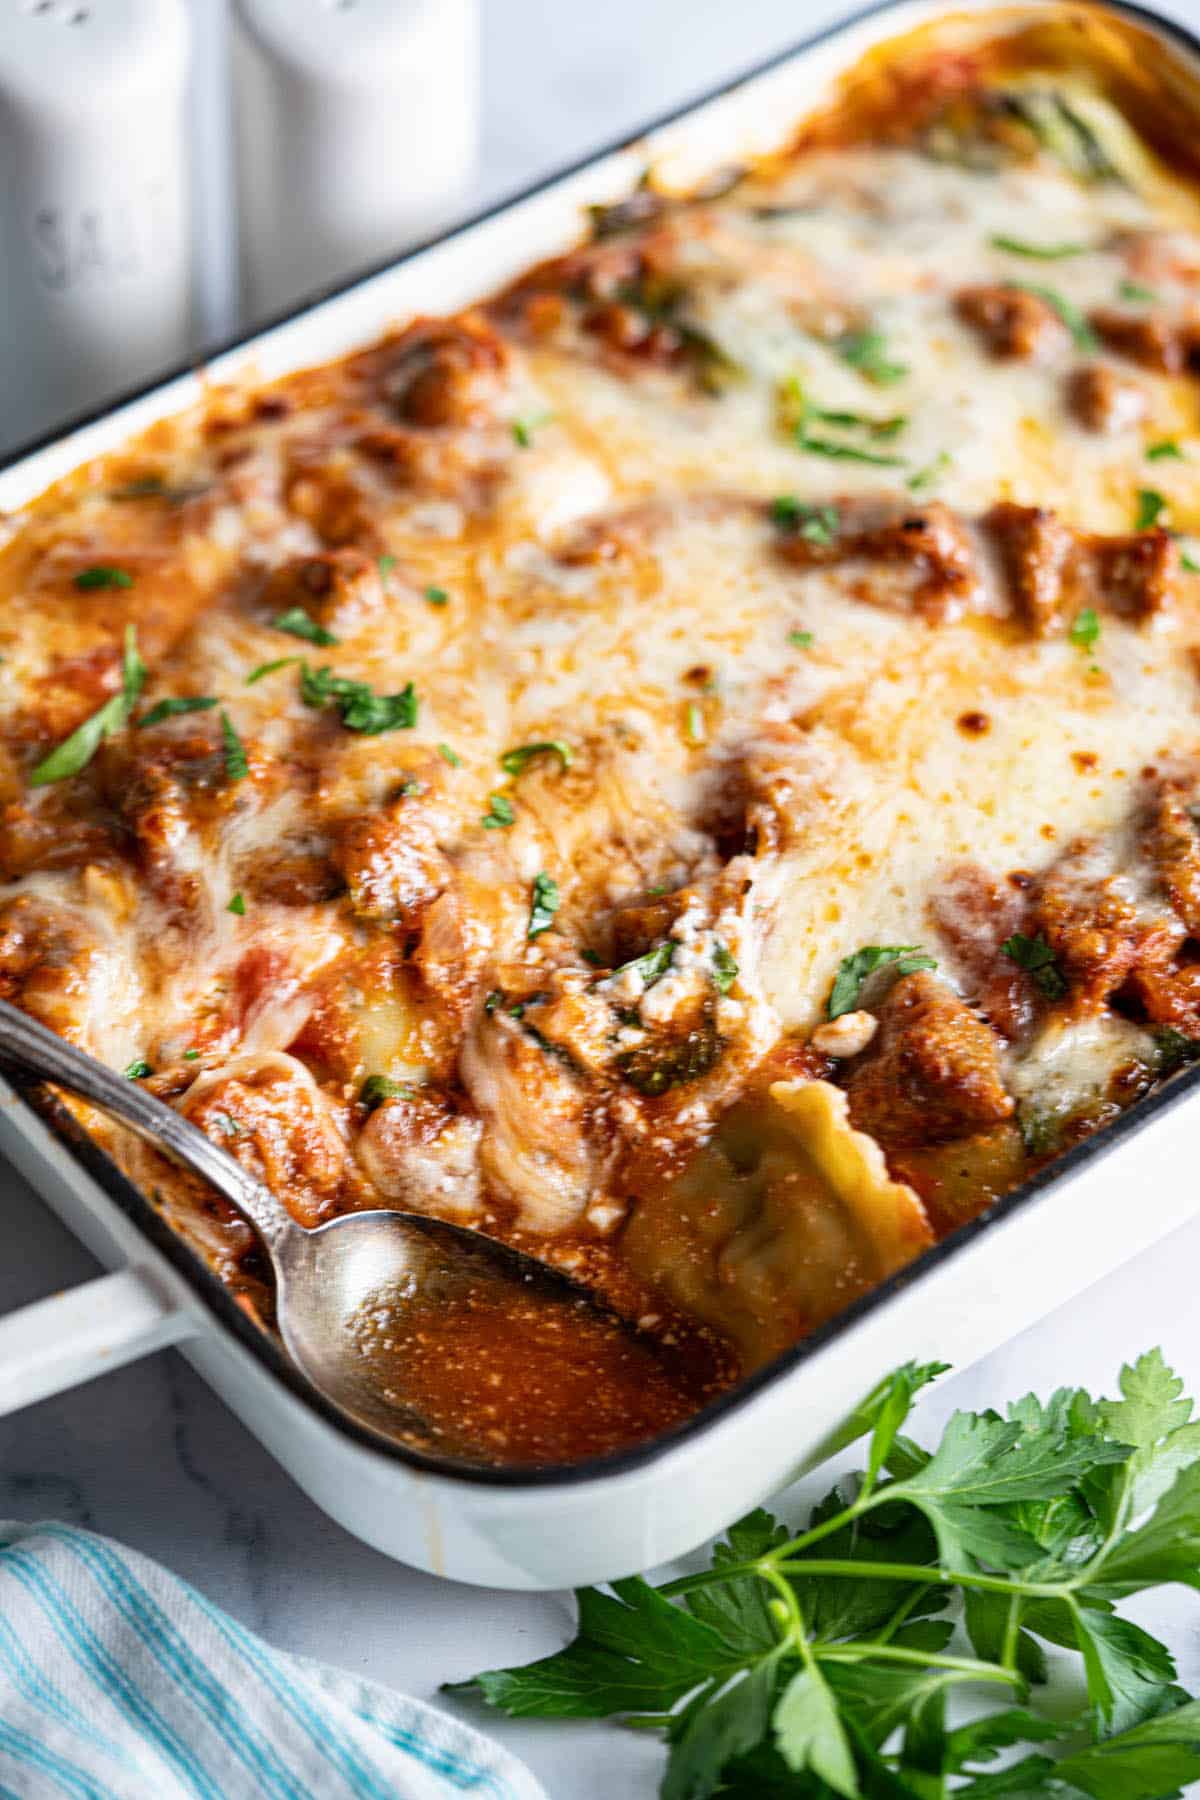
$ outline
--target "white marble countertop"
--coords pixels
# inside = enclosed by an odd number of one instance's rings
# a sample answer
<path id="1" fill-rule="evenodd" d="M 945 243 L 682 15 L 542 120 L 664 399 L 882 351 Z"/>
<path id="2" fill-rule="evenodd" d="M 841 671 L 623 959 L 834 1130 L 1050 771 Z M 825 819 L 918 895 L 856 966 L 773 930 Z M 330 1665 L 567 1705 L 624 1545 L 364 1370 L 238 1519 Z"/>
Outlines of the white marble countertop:
<path id="1" fill-rule="evenodd" d="M 0 1422 L 0 1517 L 57 1517 L 92 1526 L 158 1558 L 272 1642 L 431 1698 L 439 1681 L 545 1653 L 569 1634 L 569 1599 L 466 1589 L 404 1569 L 352 1539 L 319 1512 L 177 1356 L 169 1352 Z M 512 189 L 781 47 L 841 10 L 818 0 L 745 0 L 735 8 L 712 0 L 608 0 L 604 8 L 559 7 L 542 0 L 486 0 L 487 83 L 483 199 Z M 983 1405 L 1074 1380 L 1111 1392 L 1119 1363 L 1158 1342 L 1196 1394 L 1200 1389 L 1200 1309 L 1195 1296 L 1200 1247 L 1199 1220 L 962 1376 L 950 1380 L 924 1405 L 915 1435 L 954 1405 Z M 648 1740 L 601 1726 L 499 1725 L 495 1729 L 536 1771 L 554 1800 L 640 1800 L 655 1793 L 660 1753 Z M 0 1193 L 9 1252 L 0 1263 L 0 1312 L 85 1278 L 94 1264 L 12 1172 L 0 1165 Z M 1200 1684 L 1200 1636 L 1194 1604 L 1173 1595 L 1138 1614 L 1181 1649 L 1181 1679 Z M 212 46 L 218 41 L 213 0 L 193 0 Z M 1200 4 L 1181 0 L 1171 10 L 1196 24 Z M 1152 1194 L 1130 1192 L 1130 1207 L 1153 1204 Z"/>

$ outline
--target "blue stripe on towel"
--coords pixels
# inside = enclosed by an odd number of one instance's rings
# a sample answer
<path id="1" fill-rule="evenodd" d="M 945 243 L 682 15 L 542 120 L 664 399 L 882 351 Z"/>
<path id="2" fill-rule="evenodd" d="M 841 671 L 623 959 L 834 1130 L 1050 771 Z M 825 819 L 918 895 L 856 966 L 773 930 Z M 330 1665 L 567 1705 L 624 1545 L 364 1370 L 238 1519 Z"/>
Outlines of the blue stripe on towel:
<path id="1" fill-rule="evenodd" d="M 80 1767 L 39 1743 L 37 1739 L 0 1719 L 0 1755 L 7 1754 L 15 1763 L 26 1765 L 53 1781 L 56 1787 L 74 1800 L 110 1800 L 110 1796 Z M 29 1794 L 48 1792 L 43 1785 L 39 1789 L 29 1788 Z"/>
<path id="2" fill-rule="evenodd" d="M 0 1618 L 0 1667 L 5 1670 L 15 1691 L 26 1699 L 37 1710 L 73 1731 L 85 1742 L 107 1755 L 120 1766 L 133 1769 L 134 1763 L 126 1747 L 102 1733 L 47 1680 L 20 1643 L 7 1620 Z"/>
<path id="3" fill-rule="evenodd" d="M 349 1738 L 332 1726 L 330 1719 L 317 1711 L 299 1685 L 289 1679 L 279 1661 L 268 1653 L 258 1640 L 213 1606 L 201 1595 L 193 1593 L 194 1600 L 231 1647 L 245 1660 L 294 1719 L 306 1729 L 315 1748 L 346 1779 L 356 1800 L 395 1800 L 394 1789 L 373 1765 L 363 1759 Z"/>
<path id="4" fill-rule="evenodd" d="M 69 1526 L 49 1526 L 44 1534 L 67 1545 L 94 1577 L 122 1617 L 222 1739 L 228 1754 L 254 1777 L 262 1792 L 276 1800 L 308 1800 L 308 1795 L 282 1767 L 275 1752 L 234 1695 L 209 1672 L 148 1591 L 99 1539 Z"/>
<path id="5" fill-rule="evenodd" d="M 81 1669 L 146 1738 L 199 1800 L 225 1800 L 223 1793 L 175 1731 L 165 1721 L 155 1706 L 135 1687 L 34 1552 L 27 1549 L 10 1547 L 4 1554 L 0 1569 L 11 1574 L 40 1603 L 58 1638 Z"/>

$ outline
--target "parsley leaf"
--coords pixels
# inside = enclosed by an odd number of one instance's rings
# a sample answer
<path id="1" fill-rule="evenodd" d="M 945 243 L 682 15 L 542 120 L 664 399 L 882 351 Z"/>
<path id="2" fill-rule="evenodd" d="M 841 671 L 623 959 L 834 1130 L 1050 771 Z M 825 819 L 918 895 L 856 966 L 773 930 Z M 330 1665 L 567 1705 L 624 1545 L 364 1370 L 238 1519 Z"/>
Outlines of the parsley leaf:
<path id="1" fill-rule="evenodd" d="M 111 588 L 127 589 L 133 586 L 133 576 L 127 571 L 119 567 L 108 565 L 94 565 L 78 572 L 74 578 L 74 584 L 77 589 L 88 590 Z"/>
<path id="2" fill-rule="evenodd" d="M 926 491 L 936 484 L 941 475 L 952 465 L 952 459 L 948 452 L 942 451 L 929 463 L 908 478 L 906 484 L 910 491 L 917 493 Z"/>
<path id="3" fill-rule="evenodd" d="M 626 974 L 637 973 L 645 990 L 665 975 L 672 962 L 676 946 L 675 941 L 667 940 L 662 944 L 614 969 L 607 979 L 614 982 Z"/>
<path id="4" fill-rule="evenodd" d="M 153 726 L 170 717 L 210 709 L 218 704 L 214 697 L 200 696 L 192 697 L 168 697 L 160 701 L 145 714 L 134 722 L 135 727 L 139 729 Z"/>
<path id="5" fill-rule="evenodd" d="M 1033 938 L 1015 932 L 1001 946 L 1002 953 L 1020 967 L 1031 974 L 1036 984 L 1048 998 L 1057 999 L 1066 995 L 1068 984 L 1058 967 L 1054 951 L 1041 934 Z"/>
<path id="6" fill-rule="evenodd" d="M 1055 290 L 1040 284 L 1016 281 L 1007 284 L 1012 288 L 1029 293 L 1040 299 L 1055 312 L 1070 334 L 1076 348 L 1087 354 L 1095 354 L 1100 348 L 1099 341 L 1084 315 L 1077 306 Z"/>
<path id="7" fill-rule="evenodd" d="M 248 761 L 243 743 L 237 731 L 225 710 L 221 710 L 220 717 L 226 777 L 233 784 L 245 778 L 249 772 Z"/>
<path id="8" fill-rule="evenodd" d="M 1144 454 L 1148 460 L 1186 460 L 1184 454 L 1177 441 L 1172 439 L 1166 439 L 1146 447 Z"/>
<path id="9" fill-rule="evenodd" d="M 548 740 L 526 744 L 506 752 L 498 759 L 504 772 L 515 778 L 519 776 L 530 762 L 542 754 L 553 754 L 558 756 L 563 770 L 570 768 L 573 761 L 573 752 L 569 744 L 561 740 Z"/>
<path id="10" fill-rule="evenodd" d="M 855 1800 L 860 1792 L 857 1769 L 837 1702 L 815 1662 L 795 1673 L 784 1691 L 772 1717 L 776 1744 L 782 1758 L 795 1774 L 808 1770 L 837 1793 Z"/>
<path id="11" fill-rule="evenodd" d="M 377 735 L 397 728 L 412 729 L 417 723 L 418 703 L 413 683 L 409 681 L 403 690 L 391 695 L 377 695 L 368 684 L 349 678 L 336 676 L 328 666 L 313 671 L 307 663 L 302 663 L 300 688 L 302 701 L 311 707 L 320 708 L 332 702 L 340 709 L 342 724 L 348 729 L 368 735 Z"/>
<path id="12" fill-rule="evenodd" d="M 439 608 L 448 605 L 450 597 L 448 591 L 431 583 L 424 588 L 424 597 L 429 604 Z"/>
<path id="13" fill-rule="evenodd" d="M 226 910 L 236 916 L 244 916 L 246 912 L 246 907 L 243 895 L 239 892 L 234 894 L 228 903 Z"/>
<path id="14" fill-rule="evenodd" d="M 546 872 L 539 872 L 534 878 L 532 886 L 531 907 L 527 930 L 527 938 L 531 940 L 550 929 L 560 905 L 560 896 L 557 884 Z"/>
<path id="15" fill-rule="evenodd" d="M 512 435 L 518 447 L 528 450 L 532 445 L 534 432 L 555 418 L 552 411 L 543 411 L 524 418 L 515 419 L 512 424 Z"/>
<path id="16" fill-rule="evenodd" d="M 301 661 L 298 656 L 288 656 L 273 660 L 258 666 L 246 677 L 245 685 L 254 684 L 269 675 Z"/>
<path id="17" fill-rule="evenodd" d="M 300 606 L 294 606 L 276 616 L 271 622 L 273 628 L 309 642 L 319 647 L 327 647 L 339 643 L 337 637 L 311 618 Z"/>
<path id="18" fill-rule="evenodd" d="M 146 679 L 147 670 L 138 652 L 135 627 L 130 623 L 125 629 L 122 663 L 122 687 L 35 766 L 29 777 L 31 786 L 42 786 L 73 776 L 89 763 L 102 741 L 126 725 Z"/>
<path id="19" fill-rule="evenodd" d="M 1158 297 L 1156 290 L 1142 284 L 1123 278 L 1118 285 L 1118 292 L 1120 297 L 1134 303 L 1143 303 L 1147 304 L 1155 302 Z"/>
<path id="20" fill-rule="evenodd" d="M 876 466 L 889 467 L 901 466 L 903 459 L 897 456 L 870 451 L 852 445 L 813 435 L 804 426 L 796 427 L 794 436 L 798 448 L 808 453 L 822 456 L 829 459 L 852 461 Z"/>
<path id="21" fill-rule="evenodd" d="M 364 1081 L 359 1093 L 359 1101 L 371 1111 L 386 1101 L 394 1098 L 413 1099 L 413 1090 L 410 1084 L 396 1081 L 381 1074 L 373 1074 Z"/>
<path id="22" fill-rule="evenodd" d="M 448 744 L 438 743 L 437 750 L 439 755 L 450 767 L 457 768 L 462 767 L 462 760 Z"/>
<path id="23" fill-rule="evenodd" d="M 874 328 L 844 333 L 837 341 L 835 347 L 840 357 L 866 379 L 877 385 L 890 385 L 904 378 L 909 372 L 908 366 L 888 359 L 886 352 L 886 341 L 882 333 Z"/>
<path id="24" fill-rule="evenodd" d="M 714 940 L 712 957 L 713 980 L 718 992 L 724 995 L 728 993 L 738 978 L 738 965 L 732 954 L 720 940 Z"/>
<path id="25" fill-rule="evenodd" d="M 515 822 L 515 814 L 510 800 L 501 792 L 492 792 L 489 796 L 489 812 L 482 817 L 481 823 L 485 829 L 500 829 L 512 826 Z"/>
<path id="26" fill-rule="evenodd" d="M 1088 246 L 1069 242 L 1041 245 L 1003 234 L 993 234 L 989 239 L 990 245 L 994 248 L 1023 257 L 1041 260 L 1061 260 L 1085 253 Z"/>
<path id="27" fill-rule="evenodd" d="M 1137 493 L 1137 507 L 1134 527 L 1135 531 L 1143 531 L 1156 525 L 1168 507 L 1167 499 L 1157 490 L 1139 489 Z"/>
<path id="28" fill-rule="evenodd" d="M 896 962 L 900 974 L 904 975 L 922 970 L 931 970 L 937 967 L 936 961 L 917 946 L 867 946 L 841 960 L 827 1003 L 827 1017 L 832 1020 L 856 1008 L 862 984 L 870 974 L 885 964 Z"/>
<path id="29" fill-rule="evenodd" d="M 132 1080 L 142 1079 L 153 1074 L 153 1070 L 150 1064 L 143 1058 L 137 1058 L 130 1062 L 122 1072 L 125 1078 Z"/>
<path id="30" fill-rule="evenodd" d="M 772 507 L 772 521 L 782 530 L 821 547 L 830 546 L 835 542 L 840 526 L 840 515 L 838 509 L 830 504 L 820 506 L 801 502 L 793 496 L 781 496 L 774 501 Z"/>
<path id="31" fill-rule="evenodd" d="M 810 630 L 800 629 L 791 629 L 787 635 L 787 640 L 790 645 L 796 648 L 805 649 L 810 648 L 814 640 L 814 635 Z"/>
<path id="32" fill-rule="evenodd" d="M 1095 609 L 1091 607 L 1084 607 L 1077 613 L 1070 627 L 1068 634 L 1071 643 L 1086 651 L 1092 651 L 1100 636 L 1101 628 L 1099 617 Z"/>

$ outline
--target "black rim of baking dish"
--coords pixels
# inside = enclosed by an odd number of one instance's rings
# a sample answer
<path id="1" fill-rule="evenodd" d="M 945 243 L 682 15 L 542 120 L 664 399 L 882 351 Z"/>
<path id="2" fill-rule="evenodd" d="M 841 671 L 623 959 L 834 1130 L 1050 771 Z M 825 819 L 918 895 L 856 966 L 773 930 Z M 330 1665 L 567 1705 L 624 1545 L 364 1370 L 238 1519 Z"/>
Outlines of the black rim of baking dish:
<path id="1" fill-rule="evenodd" d="M 299 1400 L 342 1435 L 417 1472 L 471 1485 L 513 1490 L 562 1487 L 629 1474 L 667 1456 L 716 1427 L 850 1331 L 869 1314 L 883 1309 L 982 1235 L 1036 1201 L 1189 1096 L 1200 1083 L 1200 1063 L 1170 1079 L 803 1339 L 677 1426 L 646 1441 L 603 1456 L 565 1465 L 507 1468 L 469 1462 L 404 1445 L 351 1420 L 305 1381 L 275 1340 L 245 1314 L 226 1287 L 83 1127 L 50 1088 L 20 1080 L 17 1089 L 118 1209 L 166 1259 L 227 1331 Z M 314 292 L 277 315 L 95 408 L 86 411 L 0 458 L 1 473 L 225 354 L 250 346 L 263 336 L 442 243 L 449 242 L 595 164 L 863 23 L 903 8 L 908 0 L 878 0 L 676 107 L 443 232 L 348 279 Z M 1147 24 L 1157 35 L 1185 48 L 1200 64 L 1200 37 L 1132 0 L 1105 0 L 1098 10 Z"/>

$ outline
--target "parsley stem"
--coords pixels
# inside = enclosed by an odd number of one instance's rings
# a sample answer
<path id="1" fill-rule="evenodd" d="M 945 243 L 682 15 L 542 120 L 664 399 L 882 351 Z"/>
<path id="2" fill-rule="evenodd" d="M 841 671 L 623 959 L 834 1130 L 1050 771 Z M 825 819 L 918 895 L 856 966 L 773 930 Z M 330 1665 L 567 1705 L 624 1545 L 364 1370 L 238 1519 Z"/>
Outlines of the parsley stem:
<path id="1" fill-rule="evenodd" d="M 871 1561 L 870 1569 L 871 1579 L 879 1579 L 956 1585 L 1011 1595 L 1015 1589 L 1026 1598 L 1064 1598 L 1077 1582 L 1037 1583 L 1010 1578 L 947 1570 L 936 1566 L 895 1564 Z M 786 1555 L 793 1546 L 781 1546 L 782 1558 L 775 1562 L 776 1552 L 768 1555 L 778 1569 L 820 1575 L 861 1577 L 862 1564 L 849 1559 L 826 1560 L 803 1557 L 792 1559 Z M 726 1579 L 740 1571 L 732 1565 L 722 1565 L 721 1574 Z M 764 1573 L 762 1563 L 747 1565 L 747 1572 Z"/>
<path id="2" fill-rule="evenodd" d="M 1001 1658 L 1002 1667 L 1015 1672 L 1017 1665 L 1017 1653 L 1023 1606 L 1023 1595 L 1015 1591 L 1010 1598 L 1003 1639 Z"/>
<path id="3" fill-rule="evenodd" d="M 853 1663 L 868 1660 L 880 1660 L 928 1668 L 938 1668 L 959 1673 L 974 1680 L 1000 1682 L 1023 1687 L 1025 1679 L 1015 1671 L 1001 1668 L 994 1664 L 970 1658 L 951 1656 L 870 1641 L 859 1644 L 822 1645 L 816 1650 L 819 1662 Z M 863 1564 L 858 1564 L 860 1576 Z"/>
<path id="4" fill-rule="evenodd" d="M 892 1616 L 880 1630 L 877 1641 L 886 1644 L 908 1617 L 912 1610 L 924 1597 L 929 1586 L 936 1585 L 931 1583 L 914 1590 L 896 1609 Z"/>

